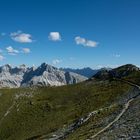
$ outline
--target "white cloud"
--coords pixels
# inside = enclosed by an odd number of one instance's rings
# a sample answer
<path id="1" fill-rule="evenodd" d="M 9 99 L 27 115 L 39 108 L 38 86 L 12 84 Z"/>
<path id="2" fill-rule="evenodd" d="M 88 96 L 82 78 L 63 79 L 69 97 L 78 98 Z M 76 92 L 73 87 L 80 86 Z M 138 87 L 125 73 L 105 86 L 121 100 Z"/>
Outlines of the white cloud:
<path id="1" fill-rule="evenodd" d="M 114 55 L 112 56 L 118 58 L 122 56 L 119 54 L 112 54 Z"/>
<path id="2" fill-rule="evenodd" d="M 17 55 L 15 54 L 19 53 L 19 51 L 15 49 L 11 46 L 8 46 L 6 49 L 9 54 L 12 55 Z"/>
<path id="3" fill-rule="evenodd" d="M 75 36 L 75 41 L 77 45 L 82 45 L 88 47 L 97 47 L 98 43 L 98 42 L 90 40 L 88 40 L 79 36 L 77 36 L 76 38 Z"/>
<path id="4" fill-rule="evenodd" d="M 30 49 L 28 48 L 22 48 L 22 52 L 28 54 L 26 53 L 30 53 Z"/>
<path id="5" fill-rule="evenodd" d="M 0 55 L 0 61 L 4 60 L 4 56 Z"/>
<path id="6" fill-rule="evenodd" d="M 50 32 L 49 37 L 48 36 L 49 40 L 56 41 L 60 41 L 61 40 L 61 36 L 59 32 Z"/>
<path id="7" fill-rule="evenodd" d="M 22 31 L 18 31 L 16 32 L 10 34 L 10 35 L 13 40 L 17 42 L 24 43 L 29 43 L 33 42 L 32 37 L 31 35 L 26 33 L 22 33 Z"/>
<path id="8" fill-rule="evenodd" d="M 58 64 L 62 62 L 62 60 L 56 59 L 52 61 L 53 66 L 54 65 Z"/>

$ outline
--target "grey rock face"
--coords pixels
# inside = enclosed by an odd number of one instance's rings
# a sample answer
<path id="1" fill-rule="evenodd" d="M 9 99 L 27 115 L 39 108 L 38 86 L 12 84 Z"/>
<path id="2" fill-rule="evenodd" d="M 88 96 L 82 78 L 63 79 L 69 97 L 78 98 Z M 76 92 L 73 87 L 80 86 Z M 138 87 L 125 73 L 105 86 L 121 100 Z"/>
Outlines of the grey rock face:
<path id="1" fill-rule="evenodd" d="M 76 83 L 81 82 L 87 79 L 86 77 L 73 73 L 69 72 L 65 72 L 45 63 L 44 63 L 37 67 L 38 68 L 30 67 L 32 68 L 27 67 L 24 65 L 18 66 L 20 67 L 12 67 L 9 65 L 5 65 L 1 67 L 0 68 L 0 86 L 1 88 L 4 87 L 14 88 L 24 86 L 24 87 L 35 86 L 59 86 L 68 84 L 72 84 Z"/>

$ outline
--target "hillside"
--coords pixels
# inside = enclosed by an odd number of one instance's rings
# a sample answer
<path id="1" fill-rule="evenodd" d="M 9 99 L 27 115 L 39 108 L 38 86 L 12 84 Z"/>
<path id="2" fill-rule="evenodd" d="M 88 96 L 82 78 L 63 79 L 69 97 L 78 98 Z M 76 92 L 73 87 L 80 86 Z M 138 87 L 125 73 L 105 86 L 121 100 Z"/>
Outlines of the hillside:
<path id="1" fill-rule="evenodd" d="M 138 87 L 130 83 L 122 81 L 131 78 L 130 80 L 137 82 L 140 80 L 140 75 L 138 78 L 139 71 L 138 69 L 130 70 L 131 72 L 127 74 L 122 76 L 123 80 L 116 79 L 122 75 L 120 75 L 115 78 L 110 77 L 111 71 L 119 72 L 120 68 L 109 71 L 101 71 L 91 79 L 87 81 L 78 84 L 70 85 L 66 85 L 59 87 L 32 87 L 28 88 L 6 89 L 0 89 L 0 139 L 5 140 L 46 140 L 44 139 L 53 140 L 63 139 L 70 140 L 103 139 L 117 140 L 122 138 L 124 139 L 133 137 L 137 137 L 140 133 L 139 106 L 140 99 L 139 94 L 140 91 Z M 123 65 L 123 72 L 127 71 L 127 67 Z M 104 74 L 109 75 L 104 78 Z M 99 132 L 105 129 L 106 130 L 100 133 Z"/>

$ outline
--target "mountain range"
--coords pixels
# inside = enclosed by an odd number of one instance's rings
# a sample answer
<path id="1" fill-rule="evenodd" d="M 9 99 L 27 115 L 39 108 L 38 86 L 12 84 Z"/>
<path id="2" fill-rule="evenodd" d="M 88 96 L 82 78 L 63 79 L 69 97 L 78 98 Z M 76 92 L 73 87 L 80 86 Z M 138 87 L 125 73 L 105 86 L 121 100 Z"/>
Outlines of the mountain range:
<path id="1" fill-rule="evenodd" d="M 61 70 L 68 72 L 73 72 L 79 74 L 88 78 L 90 78 L 94 75 L 100 70 L 98 69 L 91 69 L 90 67 L 86 67 L 86 68 L 79 69 L 65 68 L 61 68 Z"/>
<path id="2" fill-rule="evenodd" d="M 73 84 L 81 82 L 87 79 L 87 78 L 81 75 L 71 72 L 66 72 L 57 68 L 52 66 L 45 63 L 43 63 L 38 67 L 28 67 L 25 65 L 24 64 L 17 67 L 12 67 L 11 65 L 7 64 L 5 65 L 0 67 L 0 87 L 6 87 L 15 88 L 20 87 L 39 86 L 58 86 L 70 84 Z"/>
<path id="3" fill-rule="evenodd" d="M 130 64 L 125 65 L 125 68 L 122 66 L 118 68 L 114 69 L 103 68 L 101 69 L 94 70 L 88 67 L 86 68 L 81 69 L 61 68 L 59 69 L 53 66 L 49 65 L 45 63 L 42 63 L 40 66 L 36 67 L 27 67 L 27 66 L 23 64 L 19 66 L 13 67 L 11 65 L 7 64 L 3 66 L 0 67 L 0 85 L 1 89 L 3 87 L 15 88 L 22 87 L 41 86 L 59 86 L 71 84 L 75 84 L 84 81 L 93 77 L 105 79 L 112 76 L 112 74 L 115 74 L 115 76 L 121 75 L 125 75 L 129 73 L 133 70 L 140 69 L 135 66 Z"/>

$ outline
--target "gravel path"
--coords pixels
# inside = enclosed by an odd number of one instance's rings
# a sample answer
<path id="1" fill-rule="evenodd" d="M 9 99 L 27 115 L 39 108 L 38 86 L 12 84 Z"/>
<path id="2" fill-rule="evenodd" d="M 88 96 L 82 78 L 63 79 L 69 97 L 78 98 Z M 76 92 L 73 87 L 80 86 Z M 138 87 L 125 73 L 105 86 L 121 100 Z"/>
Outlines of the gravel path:
<path id="1" fill-rule="evenodd" d="M 123 109 L 119 115 L 111 122 L 104 128 L 92 136 L 91 135 L 90 139 L 87 140 L 89 140 L 93 139 L 105 131 L 109 128 L 120 119 L 125 112 L 126 112 L 129 107 L 131 102 L 135 99 L 136 99 L 136 96 L 137 98 L 140 94 L 137 95 L 129 99 L 125 104 Z M 119 79 L 117 80 L 119 80 L 126 83 L 139 89 L 140 91 L 140 86 L 135 84 L 128 81 L 123 80 Z"/>

